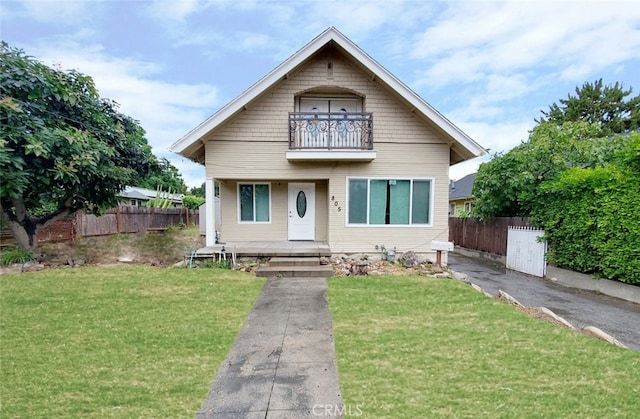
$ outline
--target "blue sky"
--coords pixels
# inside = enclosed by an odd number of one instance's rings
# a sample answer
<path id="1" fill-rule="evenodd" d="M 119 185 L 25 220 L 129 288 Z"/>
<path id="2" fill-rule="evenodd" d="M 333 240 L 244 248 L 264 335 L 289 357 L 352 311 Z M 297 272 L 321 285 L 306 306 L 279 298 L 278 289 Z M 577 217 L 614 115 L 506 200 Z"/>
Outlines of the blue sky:
<path id="1" fill-rule="evenodd" d="M 505 151 L 526 140 L 540 112 L 584 83 L 602 78 L 606 85 L 618 81 L 633 89 L 636 96 L 640 90 L 640 1 L 512 1 L 434 2 L 422 0 L 359 0 L 323 1 L 253 0 L 25 1 L 1 0 L 0 5 L 0 38 L 48 65 L 77 70 L 92 76 L 102 96 L 120 103 L 120 111 L 140 121 L 156 156 L 168 158 L 181 172 L 188 186 L 199 186 L 204 180 L 204 168 L 170 152 L 168 147 L 286 59 L 329 26 L 333 26 L 483 146 L 494 152 Z M 451 179 L 457 179 L 476 170 L 485 157 L 451 167 Z"/>

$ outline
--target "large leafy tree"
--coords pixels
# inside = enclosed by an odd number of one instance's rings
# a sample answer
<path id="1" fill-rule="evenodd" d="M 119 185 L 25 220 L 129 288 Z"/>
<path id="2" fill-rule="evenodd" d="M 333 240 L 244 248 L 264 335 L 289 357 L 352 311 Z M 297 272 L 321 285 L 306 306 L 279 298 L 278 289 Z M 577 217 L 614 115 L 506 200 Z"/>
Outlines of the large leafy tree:
<path id="1" fill-rule="evenodd" d="M 575 88 L 575 95 L 569 94 L 567 99 L 560 99 L 559 104 L 554 102 L 547 111 L 540 111 L 543 115 L 537 122 L 541 123 L 547 121 L 560 125 L 566 122 L 584 121 L 593 124 L 599 125 L 604 132 L 608 134 L 635 130 L 640 127 L 640 95 L 631 98 L 632 88 L 626 89 L 618 82 L 612 85 L 603 85 L 603 80 L 599 79 L 593 83 L 585 82 L 583 86 Z"/>
<path id="2" fill-rule="evenodd" d="M 492 160 L 480 166 L 474 185 L 473 193 L 477 200 L 474 210 L 477 217 L 485 219 L 500 216 L 529 216 L 534 208 L 540 204 L 540 184 L 556 178 L 559 174 L 572 167 L 595 167 L 607 161 L 615 150 L 621 147 L 625 137 L 610 138 L 605 136 L 599 126 L 582 122 L 566 122 L 561 127 L 549 122 L 544 122 L 533 129 L 528 140 L 506 153 L 494 156 Z"/>
<path id="3" fill-rule="evenodd" d="M 177 193 L 182 194 L 187 192 L 187 187 L 178 169 L 174 166 L 165 158 L 161 158 L 158 163 L 158 165 L 147 174 L 143 180 L 136 185 L 142 187 L 155 190 L 170 191 L 173 193 Z"/>
<path id="4" fill-rule="evenodd" d="M 576 96 L 569 95 L 567 99 L 551 105 L 548 112 L 543 112 L 537 126 L 531 131 L 528 140 L 506 153 L 498 153 L 488 162 L 480 166 L 474 185 L 473 193 L 477 201 L 473 215 L 483 219 L 501 216 L 530 216 L 534 207 L 545 204 L 539 190 L 542 183 L 556 178 L 559 174 L 573 167 L 590 168 L 601 166 L 610 159 L 614 152 L 625 146 L 626 136 L 614 135 L 637 129 L 640 122 L 640 97 L 628 98 L 632 89 L 623 90 L 621 83 L 604 87 L 601 80 L 592 84 L 586 83 L 580 88 L 576 88 Z"/>
<path id="5" fill-rule="evenodd" d="M 76 71 L 62 71 L 47 66 L 2 42 L 0 46 L 0 162 L 1 166 L 0 203 L 1 210 L 20 245 L 26 248 L 37 247 L 36 234 L 38 229 L 50 222 L 80 209 L 94 213 L 118 204 L 117 193 L 127 185 L 134 185 L 158 163 L 145 138 L 145 132 L 135 120 L 118 112 L 116 103 L 100 97 L 91 77 Z"/>
<path id="6" fill-rule="evenodd" d="M 205 197 L 206 189 L 204 181 L 200 186 L 196 187 L 192 187 L 189 192 L 189 194 L 197 196 L 204 198 Z M 214 181 L 214 196 L 220 196 L 220 185 L 218 181 Z"/>
<path id="7" fill-rule="evenodd" d="M 196 187 L 192 187 L 189 191 L 189 194 L 197 196 L 204 198 L 205 196 L 205 183 L 203 182 L 200 186 Z"/>

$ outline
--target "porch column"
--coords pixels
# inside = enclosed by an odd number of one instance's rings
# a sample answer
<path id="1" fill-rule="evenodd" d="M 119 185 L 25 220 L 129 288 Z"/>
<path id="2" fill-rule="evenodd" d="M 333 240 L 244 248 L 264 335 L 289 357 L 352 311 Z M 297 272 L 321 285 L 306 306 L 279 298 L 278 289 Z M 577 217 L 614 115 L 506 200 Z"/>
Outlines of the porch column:
<path id="1" fill-rule="evenodd" d="M 206 201 L 205 210 L 205 223 L 206 221 L 205 229 L 206 239 L 205 244 L 208 248 L 215 245 L 215 235 L 216 237 L 215 226 L 216 214 L 215 207 L 214 184 L 214 179 L 209 177 L 205 178 L 205 197 Z"/>

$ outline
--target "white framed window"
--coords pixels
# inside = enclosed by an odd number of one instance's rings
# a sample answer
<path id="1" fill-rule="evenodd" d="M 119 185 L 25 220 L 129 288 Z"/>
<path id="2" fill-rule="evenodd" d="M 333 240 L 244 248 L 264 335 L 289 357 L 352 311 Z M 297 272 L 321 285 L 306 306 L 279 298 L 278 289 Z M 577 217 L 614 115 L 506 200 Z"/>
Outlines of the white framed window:
<path id="1" fill-rule="evenodd" d="M 270 183 L 238 183 L 238 188 L 237 192 L 238 200 L 238 223 L 269 223 L 271 210 Z"/>
<path id="2" fill-rule="evenodd" d="M 475 202 L 471 201 L 468 201 L 464 203 L 464 208 L 467 213 L 471 213 L 472 212 L 474 207 L 475 207 Z"/>
<path id="3" fill-rule="evenodd" d="M 396 226 L 409 225 L 431 226 L 433 210 L 433 179 L 429 178 L 347 178 L 347 225 L 354 226 L 362 225 L 375 226 L 383 226 L 392 225 Z"/>

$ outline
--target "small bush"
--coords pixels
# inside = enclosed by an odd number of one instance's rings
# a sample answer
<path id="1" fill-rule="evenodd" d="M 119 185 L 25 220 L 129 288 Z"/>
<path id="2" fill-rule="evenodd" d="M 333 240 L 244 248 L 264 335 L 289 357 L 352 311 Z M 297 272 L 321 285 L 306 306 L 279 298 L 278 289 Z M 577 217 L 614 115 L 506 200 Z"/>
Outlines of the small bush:
<path id="1" fill-rule="evenodd" d="M 5 266 L 17 263 L 23 264 L 34 259 L 30 252 L 21 248 L 17 246 L 8 246 L 0 250 L 0 264 Z"/>
<path id="2" fill-rule="evenodd" d="M 213 260 L 207 260 L 199 265 L 202 268 L 210 268 L 231 269 L 232 267 L 232 261 L 230 260 L 220 260 L 216 261 L 212 259 Z"/>

